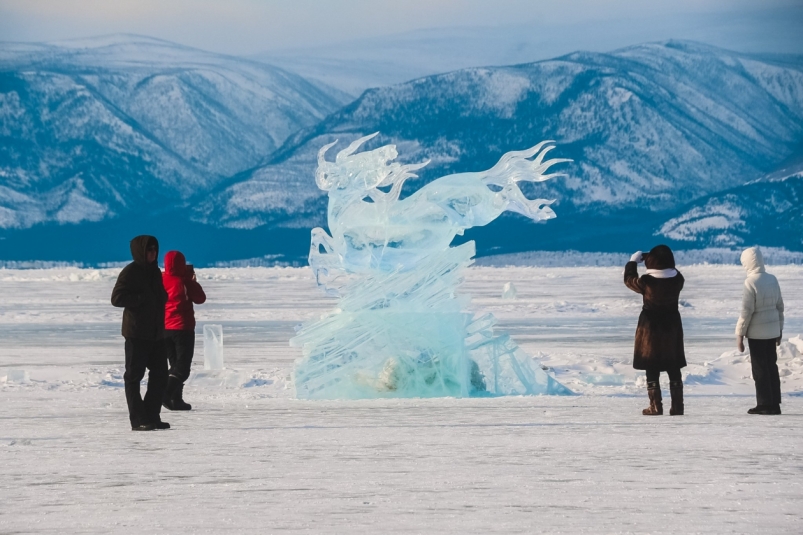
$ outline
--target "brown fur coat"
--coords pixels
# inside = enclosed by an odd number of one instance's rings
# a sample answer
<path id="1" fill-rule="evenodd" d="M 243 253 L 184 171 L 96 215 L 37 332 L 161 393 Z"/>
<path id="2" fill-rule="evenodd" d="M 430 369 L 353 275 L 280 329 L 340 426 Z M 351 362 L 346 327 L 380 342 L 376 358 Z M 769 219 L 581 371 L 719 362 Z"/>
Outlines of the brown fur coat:
<path id="1" fill-rule="evenodd" d="M 635 340 L 633 368 L 641 370 L 654 369 L 665 371 L 686 366 L 682 323 L 678 308 L 679 295 L 684 285 L 684 278 L 679 272 L 675 277 L 661 279 L 648 275 L 639 277 L 637 263 L 632 261 L 625 265 L 624 282 L 627 287 L 643 296 L 643 308 L 639 317 Z"/>

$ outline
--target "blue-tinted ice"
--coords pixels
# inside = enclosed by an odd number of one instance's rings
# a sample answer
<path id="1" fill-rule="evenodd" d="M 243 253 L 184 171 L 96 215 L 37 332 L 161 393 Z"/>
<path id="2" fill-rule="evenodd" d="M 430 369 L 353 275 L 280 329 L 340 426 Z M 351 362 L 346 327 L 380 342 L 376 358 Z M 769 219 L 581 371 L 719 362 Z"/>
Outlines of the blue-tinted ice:
<path id="1" fill-rule="evenodd" d="M 390 397 L 425 397 L 571 393 L 504 334 L 494 333 L 495 319 L 490 313 L 476 318 L 469 309 L 470 297 L 456 294 L 464 271 L 471 263 L 475 250 L 473 242 L 450 248 L 453 238 L 469 228 L 488 224 L 508 209 L 538 221 L 555 217 L 547 199 L 527 200 L 517 184 L 521 181 L 541 182 L 558 175 L 545 173 L 549 167 L 564 160 L 543 158 L 554 146 L 545 141 L 527 150 L 506 153 L 489 171 L 454 174 L 437 179 L 403 200 L 399 199 L 403 182 L 428 163 L 405 165 L 394 162 L 398 152 L 392 144 L 361 153 L 356 150 L 375 134 L 357 140 L 339 153 L 333 163 L 323 158 L 334 143 L 323 147 L 318 154 L 317 185 L 329 193 L 328 220 L 331 236 L 319 227 L 313 230 L 309 261 L 318 282 L 330 294 L 340 296 L 339 307 L 321 319 L 303 325 L 290 344 L 302 349 L 303 357 L 295 362 L 294 381 L 299 399 L 344 399 Z"/>
<path id="2" fill-rule="evenodd" d="M 204 342 L 204 370 L 224 370 L 223 347 L 223 340 L 222 325 L 207 324 L 203 326 Z"/>

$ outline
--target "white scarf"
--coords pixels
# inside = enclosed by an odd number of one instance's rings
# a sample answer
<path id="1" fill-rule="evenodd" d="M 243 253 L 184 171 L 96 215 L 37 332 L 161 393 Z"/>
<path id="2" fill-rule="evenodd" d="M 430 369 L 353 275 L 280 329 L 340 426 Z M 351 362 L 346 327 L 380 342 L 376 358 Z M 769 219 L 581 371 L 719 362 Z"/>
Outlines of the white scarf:
<path id="1" fill-rule="evenodd" d="M 662 279 L 673 278 L 679 273 L 675 269 L 671 268 L 662 270 L 656 269 L 646 269 L 646 275 L 649 275 L 655 278 Z"/>

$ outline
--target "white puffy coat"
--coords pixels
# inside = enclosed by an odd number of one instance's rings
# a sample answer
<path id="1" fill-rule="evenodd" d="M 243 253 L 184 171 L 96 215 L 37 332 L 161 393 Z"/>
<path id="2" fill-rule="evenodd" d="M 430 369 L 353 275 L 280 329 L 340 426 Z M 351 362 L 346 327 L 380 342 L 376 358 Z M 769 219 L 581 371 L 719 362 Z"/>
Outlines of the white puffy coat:
<path id="1" fill-rule="evenodd" d="M 741 314 L 736 326 L 736 334 L 752 339 L 773 339 L 781 336 L 784 320 L 784 307 L 780 289 L 777 279 L 773 275 L 766 273 L 761 252 L 756 246 L 745 250 L 741 256 L 741 262 L 748 275 L 744 284 L 744 288 Z"/>

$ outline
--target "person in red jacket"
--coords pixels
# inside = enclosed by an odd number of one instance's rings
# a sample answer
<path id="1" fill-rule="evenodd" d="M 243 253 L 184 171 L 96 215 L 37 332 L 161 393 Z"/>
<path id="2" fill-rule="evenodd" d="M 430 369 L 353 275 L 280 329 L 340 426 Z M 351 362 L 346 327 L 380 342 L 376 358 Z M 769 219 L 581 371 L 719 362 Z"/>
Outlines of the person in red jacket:
<path id="1" fill-rule="evenodd" d="M 191 410 L 191 405 L 183 401 L 184 382 L 189 378 L 195 344 L 195 322 L 193 304 L 204 304 L 206 296 L 191 267 L 186 264 L 185 256 L 180 251 L 168 251 L 164 258 L 165 271 L 162 276 L 164 285 L 168 298 L 165 308 L 165 339 L 170 367 L 168 381 L 162 406 L 170 410 Z"/>

